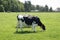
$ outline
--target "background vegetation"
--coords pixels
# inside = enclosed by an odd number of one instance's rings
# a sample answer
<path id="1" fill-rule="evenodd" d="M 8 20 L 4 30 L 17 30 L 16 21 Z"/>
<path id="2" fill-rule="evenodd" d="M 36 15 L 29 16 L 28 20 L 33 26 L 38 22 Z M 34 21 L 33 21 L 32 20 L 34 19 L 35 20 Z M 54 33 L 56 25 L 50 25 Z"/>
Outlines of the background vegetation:
<path id="1" fill-rule="evenodd" d="M 48 5 L 45 5 L 45 7 L 38 5 L 34 5 L 30 3 L 32 2 L 28 1 L 25 1 L 25 3 L 23 3 L 18 0 L 0 0 L 0 12 L 25 12 L 23 11 L 28 12 L 35 11 L 44 12 L 48 12 L 48 11 L 52 12 L 53 10 L 51 6 L 49 9 Z"/>

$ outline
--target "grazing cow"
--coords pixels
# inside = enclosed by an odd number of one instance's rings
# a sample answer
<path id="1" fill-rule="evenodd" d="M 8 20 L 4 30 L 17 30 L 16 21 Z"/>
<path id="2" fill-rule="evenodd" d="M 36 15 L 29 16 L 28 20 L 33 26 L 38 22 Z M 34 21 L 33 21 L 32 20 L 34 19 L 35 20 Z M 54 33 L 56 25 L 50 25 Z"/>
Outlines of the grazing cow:
<path id="1" fill-rule="evenodd" d="M 44 31 L 45 29 L 44 23 L 43 25 L 42 23 L 38 17 L 37 16 L 25 15 L 17 15 L 17 18 L 18 22 L 16 31 L 18 31 L 18 28 L 20 28 L 22 32 L 22 28 L 25 27 L 32 27 L 33 31 L 35 32 L 36 31 L 35 28 L 37 25 L 40 26 Z"/>

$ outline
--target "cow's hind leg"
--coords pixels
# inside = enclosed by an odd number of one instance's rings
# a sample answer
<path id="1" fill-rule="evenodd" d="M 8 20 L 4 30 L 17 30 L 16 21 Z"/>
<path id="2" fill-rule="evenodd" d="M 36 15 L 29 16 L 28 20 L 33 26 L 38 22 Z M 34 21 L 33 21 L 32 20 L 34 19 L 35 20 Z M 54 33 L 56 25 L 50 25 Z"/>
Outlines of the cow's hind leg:
<path id="1" fill-rule="evenodd" d="M 35 28 L 36 24 L 32 24 L 32 28 L 33 32 L 36 32 Z"/>

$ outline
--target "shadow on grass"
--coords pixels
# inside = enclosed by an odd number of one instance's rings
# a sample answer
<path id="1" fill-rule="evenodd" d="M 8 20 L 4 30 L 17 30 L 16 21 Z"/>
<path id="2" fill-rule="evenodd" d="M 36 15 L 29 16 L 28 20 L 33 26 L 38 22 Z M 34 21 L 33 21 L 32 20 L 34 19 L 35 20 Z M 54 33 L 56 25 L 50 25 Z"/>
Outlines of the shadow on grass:
<path id="1" fill-rule="evenodd" d="M 14 34 L 25 34 L 32 33 L 36 33 L 38 32 L 28 31 L 21 31 L 17 32 L 14 32 Z"/>

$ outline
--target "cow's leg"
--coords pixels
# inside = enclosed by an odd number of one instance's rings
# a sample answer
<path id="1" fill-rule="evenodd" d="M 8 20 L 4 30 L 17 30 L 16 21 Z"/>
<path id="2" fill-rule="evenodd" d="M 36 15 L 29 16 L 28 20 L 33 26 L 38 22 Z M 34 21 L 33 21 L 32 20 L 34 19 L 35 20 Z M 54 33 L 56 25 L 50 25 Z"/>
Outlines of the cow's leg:
<path id="1" fill-rule="evenodd" d="M 32 24 L 32 29 L 35 33 L 36 32 L 35 28 L 36 24 Z"/>
<path id="2" fill-rule="evenodd" d="M 22 26 L 22 21 L 18 21 L 16 29 L 16 32 L 18 32 L 18 28 L 22 29 L 20 30 L 23 31 L 22 28 L 23 24 Z"/>
<path id="3" fill-rule="evenodd" d="M 16 27 L 16 32 L 18 32 L 19 24 L 19 20 Z"/>
<path id="4" fill-rule="evenodd" d="M 21 30 L 22 32 L 23 30 L 22 29 L 23 25 L 22 21 L 19 21 L 20 26 L 19 24 L 19 26 Z"/>

